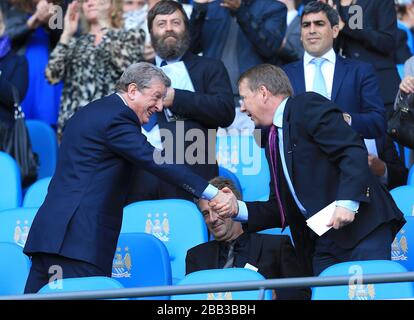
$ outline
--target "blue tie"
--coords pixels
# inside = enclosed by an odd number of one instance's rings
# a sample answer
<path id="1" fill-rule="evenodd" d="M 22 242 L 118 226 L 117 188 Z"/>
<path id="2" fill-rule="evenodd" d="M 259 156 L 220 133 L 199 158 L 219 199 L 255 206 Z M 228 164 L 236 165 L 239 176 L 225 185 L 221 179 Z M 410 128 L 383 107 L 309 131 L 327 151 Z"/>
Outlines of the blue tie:
<path id="1" fill-rule="evenodd" d="M 153 113 L 149 119 L 148 123 L 147 123 L 141 126 L 148 132 L 150 132 L 157 123 L 157 115 L 155 112 L 154 115 Z M 167 65 L 167 62 L 164 60 L 161 61 L 160 67 Z"/>
<path id="2" fill-rule="evenodd" d="M 326 60 L 325 58 L 315 58 L 311 61 L 315 66 L 315 72 L 313 84 L 313 91 L 320 94 L 328 99 L 328 95 L 325 80 L 321 69 L 322 65 Z"/>

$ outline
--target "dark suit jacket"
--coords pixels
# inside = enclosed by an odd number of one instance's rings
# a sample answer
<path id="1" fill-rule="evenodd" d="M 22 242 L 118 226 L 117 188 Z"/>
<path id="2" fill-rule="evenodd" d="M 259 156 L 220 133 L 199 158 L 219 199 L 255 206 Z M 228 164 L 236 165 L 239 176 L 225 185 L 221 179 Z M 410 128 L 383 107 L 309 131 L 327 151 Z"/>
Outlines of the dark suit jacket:
<path id="1" fill-rule="evenodd" d="M 371 65 L 352 59 L 344 59 L 337 55 L 333 80 L 331 100 L 335 103 L 345 112 L 349 113 L 352 117 L 352 127 L 365 138 L 375 138 L 383 136 L 386 130 L 385 111 L 384 105 L 378 87 L 378 81 L 375 74 L 375 71 Z M 283 68 L 290 80 L 296 95 L 306 92 L 303 62 L 303 58 L 301 60 L 284 66 Z"/>
<path id="2" fill-rule="evenodd" d="M 355 22 L 355 16 L 348 13 L 348 7 L 340 7 L 339 0 L 335 0 L 341 17 L 346 25 L 340 33 L 338 39 L 338 46 L 346 57 L 361 60 L 373 64 L 376 70 L 379 81 L 380 92 L 384 100 L 385 105 L 393 103 L 398 90 L 398 86 L 400 81 L 398 73 L 395 66 L 394 58 L 394 54 L 396 50 L 397 28 L 397 22 L 396 13 L 393 0 L 357 0 L 355 4 L 362 8 L 362 17 L 358 20 L 363 22 L 362 29 L 351 29 L 348 22 L 351 20 Z"/>
<path id="3" fill-rule="evenodd" d="M 258 272 L 268 279 L 280 278 L 299 277 L 304 276 L 303 271 L 300 269 L 294 249 L 288 236 L 282 236 L 251 233 L 248 239 L 248 263 L 258 268 Z M 219 268 L 219 258 L 220 242 L 215 240 L 204 243 L 192 248 L 187 252 L 186 263 L 186 274 L 202 270 Z M 297 290 L 299 289 L 280 289 L 275 291 L 278 299 L 310 299 L 310 291 L 307 289 Z M 238 267 L 245 267 L 236 265 Z"/>
<path id="4" fill-rule="evenodd" d="M 376 139 L 376 144 L 378 153 L 378 157 L 386 163 L 388 173 L 388 177 L 387 186 L 388 190 L 407 184 L 408 171 L 404 163 L 398 155 L 396 148 L 392 139 L 387 135 L 379 139 Z"/>
<path id="5" fill-rule="evenodd" d="M 198 198 L 207 186 L 207 182 L 179 165 L 158 165 L 153 162 L 154 150 L 141 132 L 139 118 L 115 93 L 89 104 L 76 113 L 67 124 L 59 152 L 59 158 L 55 174 L 51 181 L 46 199 L 37 214 L 31 227 L 24 251 L 28 255 L 38 252 L 57 254 L 70 258 L 89 262 L 99 267 L 109 275 L 111 274 L 112 262 L 122 221 L 123 206 L 133 165 L 138 165 L 163 179 L 180 186 Z"/>
<path id="6" fill-rule="evenodd" d="M 342 248 L 350 249 L 381 224 L 392 223 L 395 234 L 405 222 L 403 215 L 386 189 L 371 172 L 368 166 L 367 152 L 364 144 L 356 132 L 349 127 L 343 119 L 342 112 L 336 105 L 318 94 L 310 92 L 288 99 L 283 116 L 283 131 L 284 153 L 287 167 L 296 195 L 310 217 L 335 200 L 351 200 L 360 202 L 359 210 L 352 223 L 339 230 L 332 229 L 325 235 Z M 282 174 L 279 178 L 282 201 L 284 205 L 299 259 L 305 269 L 311 274 L 311 259 L 316 235 L 307 227 L 305 218 L 295 204 Z M 263 229 L 281 226 L 279 211 L 275 199 L 274 182 L 272 177 L 271 186 L 271 194 L 268 202 L 247 202 L 249 215 L 248 224 L 249 231 L 255 232 Z M 266 152 L 269 160 L 268 146 Z"/>
<path id="7" fill-rule="evenodd" d="M 12 84 L 17 90 L 19 95 L 20 101 L 22 101 L 26 93 L 28 85 L 28 66 L 26 58 L 23 56 L 18 56 L 11 52 L 10 52 L 0 60 L 0 120 L 9 124 L 12 124 L 14 120 L 13 115 L 13 103 L 14 105 L 12 90 Z"/>
<path id="8" fill-rule="evenodd" d="M 216 130 L 220 127 L 227 127 L 233 122 L 235 115 L 234 99 L 228 74 L 222 62 L 214 59 L 198 56 L 188 52 L 182 58 L 193 84 L 195 92 L 176 89 L 173 105 L 169 109 L 175 114 L 186 119 L 182 121 L 168 122 L 163 111 L 157 114 L 157 120 L 160 129 L 166 129 L 172 133 L 173 145 L 164 144 L 166 150 L 172 151 L 174 162 L 178 159 L 182 159 L 187 167 L 195 173 L 208 180 L 218 175 L 218 169 L 215 159 L 215 151 Z M 190 199 L 187 194 L 183 193 L 174 186 L 163 184 L 160 197 L 182 197 Z M 147 175 L 140 172 L 136 172 L 129 202 L 134 200 L 134 193 L 142 191 L 142 185 L 139 181 L 141 177 Z M 197 163 L 188 163 L 185 157 L 185 150 L 191 150 L 191 145 L 200 147 L 192 155 L 197 159 Z M 185 137 L 191 129 L 196 129 L 203 134 L 202 139 L 197 136 Z M 146 181 L 153 178 L 146 177 Z"/>

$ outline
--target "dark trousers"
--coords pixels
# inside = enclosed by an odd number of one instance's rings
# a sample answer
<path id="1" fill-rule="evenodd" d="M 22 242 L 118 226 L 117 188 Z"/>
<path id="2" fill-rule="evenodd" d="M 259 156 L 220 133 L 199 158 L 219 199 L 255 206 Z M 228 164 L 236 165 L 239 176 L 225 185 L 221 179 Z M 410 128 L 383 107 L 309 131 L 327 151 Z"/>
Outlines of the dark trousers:
<path id="1" fill-rule="evenodd" d="M 33 255 L 31 260 L 32 264 L 25 288 L 25 293 L 36 293 L 45 285 L 55 280 L 59 280 L 60 274 L 62 275 L 61 279 L 68 278 L 72 278 L 94 276 L 111 276 L 110 274 L 106 274 L 101 269 L 94 265 L 83 261 L 68 258 L 54 254 L 39 253 Z"/>
<path id="2" fill-rule="evenodd" d="M 337 246 L 334 242 L 323 236 L 317 239 L 315 243 L 315 252 L 313 258 L 313 270 L 315 276 L 319 275 L 322 271 L 332 265 L 342 262 L 364 260 L 391 260 L 391 245 L 393 241 L 393 234 L 391 224 L 383 224 L 370 233 L 359 243 L 353 249 L 344 249 Z"/>

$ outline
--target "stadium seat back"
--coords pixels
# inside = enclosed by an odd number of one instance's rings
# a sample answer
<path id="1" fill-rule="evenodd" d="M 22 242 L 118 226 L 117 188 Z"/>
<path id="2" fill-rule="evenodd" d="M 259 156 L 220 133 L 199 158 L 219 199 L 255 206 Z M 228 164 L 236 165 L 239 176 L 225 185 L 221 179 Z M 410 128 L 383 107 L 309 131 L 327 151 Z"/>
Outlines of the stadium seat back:
<path id="1" fill-rule="evenodd" d="M 70 278 L 57 280 L 46 285 L 41 288 L 38 293 L 40 294 L 55 293 L 61 293 L 76 292 L 98 290 L 123 289 L 123 285 L 116 280 L 109 277 L 99 276 L 94 277 L 90 277 Z"/>
<path id="2" fill-rule="evenodd" d="M 400 186 L 389 191 L 392 196 L 399 209 L 403 212 L 404 216 L 413 216 L 414 214 L 414 186 L 410 186 L 406 185 L 407 186 Z"/>
<path id="3" fill-rule="evenodd" d="M 166 200 L 156 200 L 136 202 L 125 207 L 121 232 L 125 233 L 144 232 L 155 236 L 164 243 L 168 251 L 170 258 L 172 271 L 173 283 L 185 276 L 185 259 L 187 250 L 199 244 L 207 241 L 207 229 L 203 217 L 194 203 L 189 201 L 177 199 L 168 199 Z"/>
<path id="4" fill-rule="evenodd" d="M 392 249 L 391 254 L 392 260 L 397 262 L 404 266 L 408 271 L 414 271 L 414 256 L 412 252 L 414 249 L 414 216 L 406 216 L 407 223 L 402 227 L 396 236 L 392 245 Z"/>
<path id="5" fill-rule="evenodd" d="M 14 208 L 20 206 L 22 197 L 21 182 L 20 170 L 16 161 L 8 154 L 0 151 L 0 211 L 2 210 Z"/>
<path id="6" fill-rule="evenodd" d="M 134 288 L 150 286 L 155 286 L 172 285 L 171 267 L 168 252 L 163 242 L 158 239 L 153 235 L 144 233 L 121 233 L 118 242 L 114 258 L 112 272 L 112 277 L 118 281 L 126 288 Z M 168 295 L 163 297 L 150 297 L 147 299 L 169 299 Z"/>
<path id="7" fill-rule="evenodd" d="M 38 153 L 39 161 L 40 165 L 38 173 L 38 179 L 53 176 L 56 166 L 57 161 L 58 147 L 56 134 L 52 128 L 48 124 L 38 120 L 26 120 L 26 122 L 31 142 L 33 152 Z"/>
<path id="8" fill-rule="evenodd" d="M 14 208 L 16 209 L 11 209 L 0 212 L 0 241 L 13 243 L 21 247 L 25 245 L 30 228 L 34 218 L 37 212 L 38 208 Z"/>
<path id="9" fill-rule="evenodd" d="M 0 295 L 19 295 L 24 293 L 25 284 L 30 270 L 30 261 L 28 257 L 23 253 L 22 248 L 12 243 L 0 242 L 0 252 L 1 256 L 0 263 Z"/>
<path id="10" fill-rule="evenodd" d="M 208 284 L 228 282 L 249 281 L 260 281 L 265 279 L 261 274 L 252 270 L 243 268 L 227 268 L 225 269 L 213 269 L 194 272 L 185 276 L 182 280 L 178 282 L 178 285 Z M 260 299 L 260 290 L 252 290 L 248 291 L 237 291 L 198 293 L 182 295 L 177 295 L 171 296 L 171 300 L 256 300 Z M 271 290 L 265 290 L 264 299 L 270 301 L 272 297 Z"/>
<path id="11" fill-rule="evenodd" d="M 46 197 L 48 191 L 48 187 L 50 183 L 51 179 L 51 177 L 46 177 L 48 178 L 43 178 L 37 181 L 30 186 L 26 192 L 24 197 L 22 206 L 25 207 L 40 207 L 43 203 Z"/>
<path id="12" fill-rule="evenodd" d="M 270 188 L 269 189 L 270 175 L 269 167 L 266 158 L 264 149 L 259 147 L 252 135 L 229 135 L 225 136 L 218 136 L 216 144 L 216 155 L 218 164 L 236 175 L 241 185 L 243 197 L 244 201 L 254 201 L 267 200 L 269 196 Z"/>
<path id="13" fill-rule="evenodd" d="M 407 269 L 398 263 L 393 261 L 383 260 L 371 260 L 367 261 L 354 261 L 336 264 L 324 270 L 319 277 L 330 276 L 351 276 L 349 285 L 343 286 L 338 286 L 316 287 L 312 289 L 312 300 L 370 300 L 395 299 L 414 298 L 413 285 L 409 282 L 368 284 L 362 283 L 363 277 L 368 274 L 395 273 L 407 272 Z"/>

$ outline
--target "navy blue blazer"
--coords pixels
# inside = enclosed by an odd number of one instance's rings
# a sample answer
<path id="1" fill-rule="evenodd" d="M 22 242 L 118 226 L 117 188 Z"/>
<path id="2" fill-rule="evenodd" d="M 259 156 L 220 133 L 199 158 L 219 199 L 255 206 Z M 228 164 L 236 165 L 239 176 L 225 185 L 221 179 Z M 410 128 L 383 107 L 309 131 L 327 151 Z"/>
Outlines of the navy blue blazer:
<path id="1" fill-rule="evenodd" d="M 199 197 L 208 185 L 206 181 L 188 170 L 183 170 L 183 165 L 158 165 L 154 163 L 154 149 L 147 141 L 142 133 L 138 117 L 122 100 L 118 95 L 113 94 L 88 104 L 77 112 L 67 124 L 59 152 L 59 158 L 55 174 L 51 181 L 46 199 L 40 208 L 32 224 L 24 250 L 29 255 L 39 252 L 55 254 L 91 263 L 99 267 L 110 276 L 112 267 L 112 262 L 122 222 L 122 213 L 133 165 L 138 165 L 159 177 Z"/>
<path id="2" fill-rule="evenodd" d="M 376 77 L 374 68 L 369 64 L 355 60 L 349 59 L 345 59 L 337 55 L 333 80 L 331 100 L 339 106 L 343 112 L 349 113 L 352 117 L 352 127 L 365 138 L 377 138 L 383 136 L 386 130 L 385 109 L 381 96 L 379 92 L 378 81 Z M 306 92 L 303 62 L 303 58 L 302 60 L 283 66 L 283 68 L 289 78 L 293 87 L 295 95 Z"/>
<path id="3" fill-rule="evenodd" d="M 405 222 L 403 215 L 386 189 L 372 173 L 368 166 L 367 153 L 364 143 L 357 133 L 349 127 L 343 119 L 342 112 L 335 104 L 318 94 L 309 92 L 289 99 L 284 110 L 283 121 L 283 133 L 284 153 L 287 169 L 297 197 L 308 213 L 306 217 L 310 217 L 335 200 L 351 200 L 360 202 L 359 211 L 352 223 L 338 230 L 332 229 L 325 234 L 341 248 L 350 249 L 380 225 L 390 222 L 395 235 Z M 286 209 L 287 219 L 299 258 L 305 270 L 312 275 L 311 259 L 314 248 L 313 244 L 316 235 L 307 227 L 305 217 L 300 212 L 291 195 L 283 174 L 278 177 L 282 201 Z M 248 230 L 254 232 L 268 228 L 281 226 L 279 211 L 275 196 L 273 176 L 270 187 L 271 193 L 267 202 L 248 202 Z M 269 160 L 268 144 L 266 144 L 266 155 Z"/>

